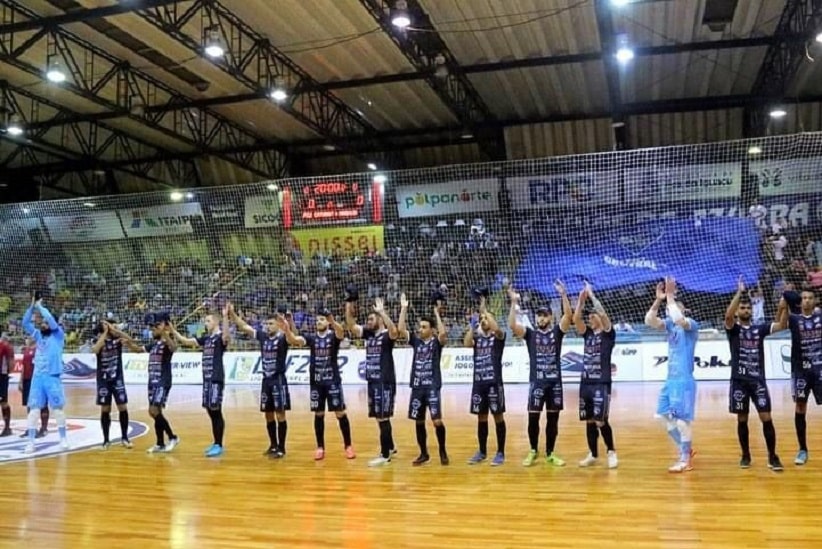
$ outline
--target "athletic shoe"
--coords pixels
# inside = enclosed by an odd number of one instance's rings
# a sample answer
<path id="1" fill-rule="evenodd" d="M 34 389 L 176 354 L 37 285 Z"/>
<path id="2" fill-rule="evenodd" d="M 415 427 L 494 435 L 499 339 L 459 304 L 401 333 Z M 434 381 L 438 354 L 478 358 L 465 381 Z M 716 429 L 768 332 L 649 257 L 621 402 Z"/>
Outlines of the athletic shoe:
<path id="1" fill-rule="evenodd" d="M 67 438 L 62 438 L 60 442 L 60 446 L 62 450 L 69 450 L 70 448 L 69 442 L 68 442 Z"/>
<path id="2" fill-rule="evenodd" d="M 212 443 L 211 445 L 204 449 L 203 453 L 207 456 L 217 445 Z"/>
<path id="3" fill-rule="evenodd" d="M 43 438 L 48 435 L 48 430 L 44 428 L 45 429 L 40 429 L 37 433 L 35 438 Z"/>
<path id="4" fill-rule="evenodd" d="M 614 451 L 607 451 L 607 469 L 616 469 L 618 466 L 618 462 L 617 453 Z"/>
<path id="5" fill-rule="evenodd" d="M 325 455 L 325 453 L 324 448 L 318 447 L 315 451 L 314 456 L 314 460 L 316 461 L 320 461 L 324 459 Z"/>
<path id="6" fill-rule="evenodd" d="M 419 456 L 412 461 L 412 466 L 420 466 L 430 461 L 430 456 L 427 454 L 420 454 Z"/>
<path id="7" fill-rule="evenodd" d="M 391 458 L 386 458 L 382 456 L 373 459 L 368 462 L 368 467 L 379 467 L 387 465 L 391 463 Z"/>
<path id="8" fill-rule="evenodd" d="M 567 463 L 562 459 L 555 455 L 557 454 L 552 453 L 545 458 L 546 463 L 558 467 L 563 467 Z"/>
<path id="9" fill-rule="evenodd" d="M 211 458 L 222 456 L 224 452 L 224 448 L 220 445 L 214 444 L 205 455 L 206 457 Z"/>
<path id="10" fill-rule="evenodd" d="M 689 462 L 680 461 L 669 467 L 668 471 L 671 473 L 681 473 L 694 470 L 692 466 Z"/>
<path id="11" fill-rule="evenodd" d="M 751 467 L 751 461 L 752 461 L 750 456 L 742 456 L 739 463 L 739 467 L 743 469 L 747 469 Z"/>
<path id="12" fill-rule="evenodd" d="M 347 459 L 354 459 L 356 458 L 356 454 L 353 448 L 354 447 L 350 445 L 346 447 L 345 446 L 344 452 Z"/>
<path id="13" fill-rule="evenodd" d="M 483 461 L 487 458 L 486 454 L 483 453 L 479 451 L 478 451 L 468 460 L 467 464 L 472 465 L 477 464 Z"/>
<path id="14" fill-rule="evenodd" d="M 122 439 L 120 443 L 123 447 L 127 449 L 131 449 L 133 448 L 133 444 L 130 440 L 130 439 L 125 438 L 127 439 Z"/>
<path id="15" fill-rule="evenodd" d="M 768 459 L 768 467 L 775 472 L 783 472 L 784 468 L 778 455 L 774 455 Z"/>
<path id="16" fill-rule="evenodd" d="M 105 451 L 111 448 L 111 443 L 108 441 L 106 441 L 102 444 L 101 449 L 101 450 Z"/>
<path id="17" fill-rule="evenodd" d="M 155 445 L 147 449 L 147 453 L 151 454 L 158 453 L 162 453 L 166 451 L 165 449 L 165 445 Z"/>
<path id="18" fill-rule="evenodd" d="M 285 457 L 285 452 L 283 451 L 279 448 L 275 448 L 273 452 L 269 454 L 269 458 L 274 459 L 281 459 Z"/>
<path id="19" fill-rule="evenodd" d="M 33 454 L 35 451 L 35 447 L 33 443 L 28 443 L 25 447 L 23 451 L 26 454 Z"/>
<path id="20" fill-rule="evenodd" d="M 170 439 L 168 443 L 165 447 L 165 452 L 171 453 L 180 443 L 180 439 L 179 436 L 175 436 L 171 438 Z"/>
<path id="21" fill-rule="evenodd" d="M 11 429 L 7 427 L 1 432 L 0 433 L 0 437 L 5 437 L 10 436 L 12 435 L 12 431 Z"/>
<path id="22" fill-rule="evenodd" d="M 499 466 L 503 465 L 505 461 L 505 457 L 503 453 L 499 452 L 497 452 L 494 457 L 490 464 L 492 466 Z"/>
<path id="23" fill-rule="evenodd" d="M 528 453 L 522 462 L 522 465 L 526 467 L 531 467 L 537 459 L 537 451 L 532 449 Z"/>
<path id="24" fill-rule="evenodd" d="M 271 456 L 276 453 L 277 449 L 275 446 L 271 446 L 265 450 L 262 454 L 264 456 Z"/>
<path id="25" fill-rule="evenodd" d="M 806 464 L 808 460 L 808 451 L 806 450 L 800 450 L 797 454 L 794 463 L 799 466 Z"/>
<path id="26" fill-rule="evenodd" d="M 440 459 L 441 465 L 446 466 L 450 464 L 450 460 L 446 452 L 441 452 L 440 455 Z"/>
<path id="27" fill-rule="evenodd" d="M 582 460 L 579 463 L 579 467 L 589 467 L 594 465 L 597 463 L 598 459 L 599 458 L 595 457 L 589 452 L 587 456 Z"/>

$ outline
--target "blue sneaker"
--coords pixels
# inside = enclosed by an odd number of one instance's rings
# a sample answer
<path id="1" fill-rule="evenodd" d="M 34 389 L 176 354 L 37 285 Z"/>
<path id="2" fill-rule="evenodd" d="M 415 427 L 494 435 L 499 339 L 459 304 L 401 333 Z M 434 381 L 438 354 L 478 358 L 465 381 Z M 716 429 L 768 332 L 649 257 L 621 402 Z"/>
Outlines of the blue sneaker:
<path id="1" fill-rule="evenodd" d="M 808 454 L 807 450 L 800 450 L 797 454 L 795 459 L 794 462 L 796 465 L 803 465 L 807 463 L 808 459 Z"/>
<path id="2" fill-rule="evenodd" d="M 219 445 L 214 444 L 206 453 L 205 456 L 210 458 L 213 457 L 217 457 L 221 456 L 224 452 L 223 447 Z"/>
<path id="3" fill-rule="evenodd" d="M 505 461 L 505 457 L 503 453 L 498 452 L 493 459 L 490 464 L 492 466 L 499 466 L 503 465 Z"/>
<path id="4" fill-rule="evenodd" d="M 477 464 L 483 461 L 487 458 L 486 454 L 483 453 L 479 451 L 478 451 L 468 460 L 467 464 L 472 465 Z"/>
<path id="5" fill-rule="evenodd" d="M 203 451 L 204 455 L 208 456 L 209 453 L 215 449 L 216 444 L 211 444 Z"/>

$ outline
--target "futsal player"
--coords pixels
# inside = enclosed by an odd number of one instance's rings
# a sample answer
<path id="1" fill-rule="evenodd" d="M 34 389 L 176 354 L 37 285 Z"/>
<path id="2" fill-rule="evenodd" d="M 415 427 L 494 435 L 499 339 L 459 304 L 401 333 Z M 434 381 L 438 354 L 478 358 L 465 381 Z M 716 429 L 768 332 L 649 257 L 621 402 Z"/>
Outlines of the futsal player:
<path id="1" fill-rule="evenodd" d="M 806 416 L 808 397 L 812 392 L 817 405 L 822 404 L 822 313 L 816 307 L 817 300 L 814 292 L 808 288 L 801 292 L 800 314 L 790 314 L 788 321 L 792 342 L 791 349 L 792 391 L 795 404 L 795 426 L 799 447 L 794 463 L 803 466 L 808 460 L 808 451 L 806 439 Z"/>
<path id="2" fill-rule="evenodd" d="M 611 358 L 615 340 L 615 333 L 610 319 L 602 304 L 594 294 L 590 285 L 586 282 L 579 296 L 573 317 L 576 333 L 584 338 L 583 368 L 580 379 L 579 412 L 580 420 L 586 422 L 586 434 L 589 450 L 588 455 L 578 463 L 580 467 L 589 467 L 596 464 L 598 459 L 598 437 L 601 432 L 607 451 L 607 468 L 613 469 L 618 467 L 618 459 L 614 444 L 613 430 L 609 422 L 609 413 L 611 394 Z M 592 302 L 594 310 L 588 314 L 587 325 L 583 317 L 583 307 L 589 298 Z"/>
<path id="3" fill-rule="evenodd" d="M 492 467 L 504 465 L 505 457 L 506 427 L 504 418 L 505 408 L 504 386 L 502 376 L 502 358 L 506 336 L 494 317 L 487 309 L 486 296 L 480 295 L 480 320 L 476 329 L 470 327 L 464 338 L 464 345 L 473 349 L 473 380 L 470 412 L 478 417 L 477 433 L 478 450 L 468 461 L 469 465 L 477 464 L 487 459 L 488 415 L 490 411 L 495 423 L 497 442 L 497 452 L 491 462 Z"/>
<path id="4" fill-rule="evenodd" d="M 26 337 L 24 343 L 22 350 L 22 370 L 18 389 L 21 393 L 22 405 L 27 408 L 27 414 L 29 413 L 28 402 L 34 368 L 34 359 L 36 352 L 36 346 L 32 337 Z M 40 417 L 41 425 L 40 430 L 36 433 L 36 438 L 43 438 L 47 433 L 49 418 L 49 408 L 46 406 L 40 410 Z M 26 430 L 19 438 L 27 438 L 28 434 Z"/>
<path id="5" fill-rule="evenodd" d="M 439 306 L 434 305 L 432 317 L 422 316 L 418 322 L 418 335 L 407 332 L 407 317 L 409 302 L 404 292 L 400 297 L 401 309 L 397 328 L 400 338 L 408 341 L 413 350 L 413 354 L 409 385 L 411 389 L 409 404 L 408 418 L 415 421 L 417 442 L 420 449 L 420 455 L 412 462 L 412 466 L 420 466 L 430 461 L 427 445 L 427 435 L 425 423 L 426 409 L 430 413 L 438 443 L 440 461 L 441 465 L 449 465 L 449 460 L 446 449 L 446 431 L 442 418 L 441 388 L 442 384 L 441 367 L 442 348 L 447 342 L 447 332 L 439 312 Z"/>
<path id="6" fill-rule="evenodd" d="M 113 398 L 118 410 L 118 416 L 121 432 L 121 445 L 128 449 L 134 447 L 128 437 L 129 417 L 127 406 L 128 399 L 125 385 L 122 358 L 123 342 L 130 339 L 127 335 L 121 332 L 108 322 L 102 322 L 97 328 L 98 337 L 91 350 L 97 357 L 97 385 L 96 402 L 101 408 L 101 416 L 100 421 L 104 439 L 102 447 L 105 450 L 110 448 L 111 403 Z"/>
<path id="7" fill-rule="evenodd" d="M 10 375 L 13 369 L 14 363 L 14 352 L 13 348 L 8 340 L 7 334 L 4 332 L 0 338 L 0 409 L 2 409 L 2 415 L 4 427 L 0 433 L 0 437 L 11 436 L 12 432 L 10 427 L 11 413 L 11 408 L 9 404 L 8 390 Z"/>
<path id="8" fill-rule="evenodd" d="M 557 280 L 555 287 L 561 298 L 563 311 L 559 324 L 555 324 L 551 308 L 543 305 L 536 310 L 536 329 L 524 326 L 517 321 L 519 296 L 512 288 L 509 292 L 511 306 L 509 314 L 509 325 L 515 337 L 522 338 L 526 343 L 530 361 L 528 408 L 528 434 L 530 450 L 522 464 L 527 467 L 533 465 L 539 454 L 538 449 L 541 411 L 546 408 L 546 463 L 556 466 L 564 466 L 566 462 L 554 453 L 558 430 L 559 413 L 563 408 L 563 390 L 561 374 L 561 349 L 564 336 L 569 330 L 573 317 L 572 308 L 564 284 Z"/>
<path id="9" fill-rule="evenodd" d="M 168 420 L 163 413 L 172 384 L 172 369 L 171 364 L 173 355 L 177 348 L 172 331 L 168 314 L 164 313 L 149 313 L 145 319 L 146 323 L 150 328 L 154 340 L 152 344 L 144 347 L 128 341 L 123 342 L 134 351 L 149 353 L 148 367 L 147 371 L 148 377 L 147 390 L 150 416 L 154 419 L 156 444 L 148 449 L 148 453 L 165 453 L 172 452 L 180 442 L 180 438 L 174 433 Z M 165 435 L 168 435 L 168 444 L 165 443 Z"/>
<path id="10" fill-rule="evenodd" d="M 28 440 L 24 453 L 31 453 L 35 451 L 34 441 L 37 433 L 37 425 L 39 410 L 48 406 L 55 410 L 61 449 L 69 449 L 66 427 L 66 418 L 64 410 L 65 400 L 61 377 L 63 368 L 63 353 L 65 342 L 65 332 L 50 312 L 42 303 L 42 300 L 36 293 L 31 305 L 26 311 L 22 320 L 22 327 L 36 342 L 37 350 L 34 360 L 34 369 L 29 397 L 29 410 L 27 418 Z"/>
<path id="11" fill-rule="evenodd" d="M 765 376 L 765 363 L 764 340 L 766 336 L 785 329 L 787 325 L 788 309 L 784 299 L 780 301 L 775 323 L 752 323 L 753 311 L 751 300 L 744 294 L 745 288 L 744 282 L 740 276 L 738 289 L 726 311 L 724 322 L 731 353 L 731 377 L 729 395 L 729 411 L 737 416 L 737 432 L 742 454 L 740 461 L 740 468 L 749 468 L 751 464 L 748 423 L 750 400 L 753 402 L 761 421 L 768 454 L 768 467 L 774 471 L 783 471 L 783 466 L 776 452 L 776 435 L 771 413 L 771 399 Z"/>
<path id="12" fill-rule="evenodd" d="M 260 331 L 247 324 L 234 309 L 233 305 L 229 304 L 228 310 L 232 320 L 240 330 L 256 340 L 261 345 L 261 357 L 262 377 L 260 399 L 260 411 L 264 412 L 269 440 L 269 448 L 262 453 L 275 460 L 284 457 L 286 452 L 287 422 L 286 413 L 291 407 L 289 390 L 286 377 L 288 344 L 285 332 L 279 328 L 288 322 L 274 314 L 270 314 L 264 324 L 264 331 Z"/>
<path id="13" fill-rule="evenodd" d="M 672 473 L 680 473 L 693 470 L 692 425 L 694 418 L 696 398 L 696 382 L 693 375 L 695 348 L 698 338 L 699 325 L 695 320 L 686 316 L 686 310 L 682 302 L 675 299 L 676 285 L 674 277 L 667 277 L 664 283 L 660 282 L 657 286 L 655 300 L 645 317 L 645 324 L 655 329 L 666 330 L 668 339 L 668 367 L 667 378 L 659 396 L 656 417 L 664 420 L 668 434 L 679 449 L 679 460 L 667 469 Z M 667 317 L 663 320 L 658 317 L 658 308 L 665 301 Z"/>
<path id="14" fill-rule="evenodd" d="M 314 428 L 317 447 L 314 456 L 315 460 L 319 461 L 325 458 L 325 425 L 324 418 L 326 409 L 336 415 L 343 440 L 344 452 L 347 459 L 352 459 L 356 457 L 352 444 L 350 421 L 347 415 L 338 359 L 340 345 L 345 335 L 344 327 L 336 321 L 330 311 L 324 309 L 317 312 L 315 334 L 295 335 L 289 322 L 283 322 L 282 327 L 289 345 L 297 347 L 308 346 L 310 350 L 309 367 L 310 409 L 314 414 Z"/>
<path id="15" fill-rule="evenodd" d="M 225 381 L 224 354 L 230 342 L 229 311 L 227 306 L 223 311 L 222 326 L 219 316 L 213 313 L 206 315 L 204 322 L 206 334 L 200 337 L 192 338 L 182 336 L 176 329 L 172 328 L 172 333 L 176 341 L 183 346 L 202 349 L 202 372 L 203 376 L 202 399 L 202 407 L 206 409 L 211 422 L 213 439 L 213 443 L 204 450 L 204 456 L 209 457 L 220 457 L 224 452 L 223 442 L 225 427 L 225 423 L 222 408 Z"/>
<path id="16" fill-rule="evenodd" d="M 354 303 L 350 301 L 346 302 L 345 315 L 346 325 L 352 337 L 364 339 L 366 348 L 366 374 L 368 397 L 369 417 L 375 418 L 379 428 L 380 438 L 380 455 L 369 461 L 368 466 L 379 467 L 390 463 L 394 444 L 390 419 L 393 415 L 396 395 L 396 377 L 393 350 L 399 331 L 384 309 L 384 304 L 382 298 L 376 298 L 372 312 L 368 314 L 365 327 L 357 324 L 354 314 Z"/>

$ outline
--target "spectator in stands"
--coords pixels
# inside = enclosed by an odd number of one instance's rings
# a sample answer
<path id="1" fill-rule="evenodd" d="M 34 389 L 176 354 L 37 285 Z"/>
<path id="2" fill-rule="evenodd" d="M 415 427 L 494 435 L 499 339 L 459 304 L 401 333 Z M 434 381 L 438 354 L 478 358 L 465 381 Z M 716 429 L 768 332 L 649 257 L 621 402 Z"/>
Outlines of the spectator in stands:
<path id="1" fill-rule="evenodd" d="M 619 333 L 619 332 L 626 333 L 635 333 L 635 331 L 631 325 L 623 319 L 620 319 L 618 323 L 614 327 L 615 331 Z"/>
<path id="2" fill-rule="evenodd" d="M 765 218 L 767 214 L 767 209 L 760 203 L 759 199 L 755 199 L 749 209 L 749 217 L 754 220 L 755 224 L 763 231 L 768 227 L 765 223 Z"/>

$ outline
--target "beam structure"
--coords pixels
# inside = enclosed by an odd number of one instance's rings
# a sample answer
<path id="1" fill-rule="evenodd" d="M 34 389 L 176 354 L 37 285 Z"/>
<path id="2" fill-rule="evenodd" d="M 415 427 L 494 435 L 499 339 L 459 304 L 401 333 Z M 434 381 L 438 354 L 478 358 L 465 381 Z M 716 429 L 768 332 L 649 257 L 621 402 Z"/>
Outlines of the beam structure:
<path id="1" fill-rule="evenodd" d="M 609 112 L 612 123 L 615 150 L 625 150 L 628 145 L 627 126 L 625 122 L 621 94 L 621 89 L 618 64 L 615 54 L 618 47 L 616 34 L 614 30 L 611 5 L 607 0 L 594 0 L 594 7 L 601 47 L 604 54 L 603 61 L 609 100 Z"/>
<path id="2" fill-rule="evenodd" d="M 122 1 L 113 5 L 94 8 L 79 8 L 63 14 L 19 21 L 12 20 L 0 25 L 0 35 L 9 34 L 19 32 L 52 28 L 76 22 L 85 22 L 107 17 L 133 12 L 139 9 L 144 9 L 173 4 L 180 0 L 143 0 L 138 2 L 134 1 Z"/>

